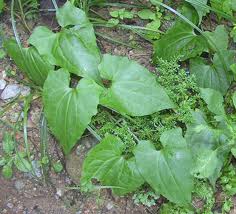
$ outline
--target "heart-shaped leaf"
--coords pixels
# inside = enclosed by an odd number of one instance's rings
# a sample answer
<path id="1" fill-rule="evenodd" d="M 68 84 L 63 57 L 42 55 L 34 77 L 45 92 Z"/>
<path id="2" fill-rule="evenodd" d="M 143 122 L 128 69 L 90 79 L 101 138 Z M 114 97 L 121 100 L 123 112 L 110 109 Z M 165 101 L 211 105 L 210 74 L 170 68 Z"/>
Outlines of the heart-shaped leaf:
<path id="1" fill-rule="evenodd" d="M 187 23 L 180 19 L 178 19 L 171 29 L 169 29 L 166 34 L 162 36 L 160 40 L 156 41 L 154 47 L 154 61 L 155 61 L 157 57 L 162 59 L 169 60 L 173 58 L 174 57 L 179 56 L 182 61 L 196 56 L 200 54 L 206 49 L 207 49 L 208 45 L 204 37 L 200 35 L 196 35 L 193 28 Z M 191 21 L 195 22 L 197 15 L 193 8 L 189 7 L 184 7 L 184 15 L 186 14 L 187 18 L 189 13 L 193 14 L 190 18 Z"/>
<path id="2" fill-rule="evenodd" d="M 233 78 L 229 71 L 230 70 L 230 66 L 234 61 L 234 56 L 235 52 L 234 51 L 230 51 L 226 50 L 228 51 L 222 51 L 222 53 L 224 57 L 225 66 L 224 67 L 221 61 L 221 60 L 217 54 L 215 54 L 213 59 L 213 63 L 212 65 L 208 65 L 203 58 L 198 57 L 194 59 L 190 60 L 190 68 L 191 74 L 195 75 L 198 86 L 202 88 L 210 88 L 216 90 L 220 92 L 224 95 L 227 91 Z"/>
<path id="3" fill-rule="evenodd" d="M 164 149 L 157 151 L 154 145 L 147 141 L 140 142 L 135 150 L 135 157 L 138 168 L 141 174 L 145 180 L 153 189 L 161 194 L 171 201 L 181 205 L 188 205 L 191 201 L 191 193 L 193 189 L 193 178 L 190 172 L 192 165 L 192 157 L 185 140 L 182 136 L 182 131 L 178 128 L 176 129 L 170 130 L 163 133 L 160 140 Z"/>
<path id="4" fill-rule="evenodd" d="M 130 61 L 129 59 L 125 57 L 113 56 L 105 54 L 101 63 L 99 66 L 99 70 L 102 78 L 111 81 L 111 86 L 106 90 L 105 94 L 101 99 L 100 103 L 105 106 L 109 107 L 121 113 L 130 115 L 135 116 L 139 116 L 148 115 L 161 110 L 166 109 L 173 108 L 174 104 L 170 100 L 163 87 L 158 84 L 154 75 L 152 74 L 145 68 L 134 61 Z"/>
<path id="5" fill-rule="evenodd" d="M 70 80 L 70 76 L 68 72 L 62 69 L 58 71 L 50 72 L 46 81 L 45 82 L 43 90 L 43 104 L 44 102 L 46 116 L 50 127 L 53 133 L 59 141 L 65 153 L 68 154 L 87 127 L 91 120 L 92 116 L 97 113 L 97 106 L 99 102 L 99 97 L 102 89 L 93 80 L 83 79 L 79 82 L 76 88 L 69 88 Z"/>
<path id="6" fill-rule="evenodd" d="M 49 62 L 41 57 L 36 49 L 32 47 L 28 48 L 24 48 L 20 49 L 15 40 L 9 40 L 4 43 L 4 47 L 5 47 L 7 52 L 9 55 L 14 61 L 19 68 L 36 84 L 40 86 L 43 86 L 45 79 L 47 78 L 48 72 L 54 69 L 54 66 L 50 65 Z"/>
<path id="7" fill-rule="evenodd" d="M 88 24 L 89 22 L 89 21 L 84 11 L 76 7 L 69 1 L 67 1 L 63 6 L 56 11 L 56 15 L 57 19 L 58 22 L 61 27 L 65 27 L 73 25 L 83 26 Z"/>
<path id="8" fill-rule="evenodd" d="M 220 92 L 213 89 L 207 88 L 200 88 L 201 96 L 207 104 L 209 110 L 213 113 L 217 115 L 224 116 L 225 116 L 225 112 L 223 103 L 224 101 L 222 94 Z"/>
<path id="9" fill-rule="evenodd" d="M 89 152 L 84 162 L 83 167 L 81 182 L 82 186 L 86 186 L 91 184 L 91 179 L 96 179 L 100 181 L 103 185 L 110 186 L 115 194 L 122 195 L 126 194 L 135 190 L 142 185 L 144 181 L 139 172 L 136 166 L 135 161 L 133 157 L 126 159 L 122 154 L 125 148 L 125 144 L 121 142 L 119 138 L 111 135 L 107 135 L 104 139 Z"/>

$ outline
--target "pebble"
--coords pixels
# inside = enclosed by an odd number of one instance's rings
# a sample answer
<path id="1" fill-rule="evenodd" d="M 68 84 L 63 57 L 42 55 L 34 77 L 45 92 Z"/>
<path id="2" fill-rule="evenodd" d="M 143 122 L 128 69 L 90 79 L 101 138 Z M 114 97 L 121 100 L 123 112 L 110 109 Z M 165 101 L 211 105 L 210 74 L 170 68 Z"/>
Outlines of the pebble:
<path id="1" fill-rule="evenodd" d="M 0 79 L 0 90 L 3 90 L 6 86 L 6 81 L 2 79 Z"/>
<path id="2" fill-rule="evenodd" d="M 11 209 L 15 206 L 13 204 L 9 202 L 8 204 L 7 202 L 7 206 L 10 210 Z"/>
<path id="3" fill-rule="evenodd" d="M 25 183 L 21 180 L 16 180 L 14 185 L 15 187 L 18 191 L 22 190 L 25 186 Z"/>
<path id="4" fill-rule="evenodd" d="M 107 210 L 111 210 L 114 206 L 112 202 L 108 202 L 108 204 L 106 206 Z"/>
<path id="5" fill-rule="evenodd" d="M 16 97 L 21 91 L 20 86 L 16 84 L 10 84 L 12 85 L 7 85 L 1 94 L 1 97 L 0 98 L 4 100 L 5 100 Z"/>
<path id="6" fill-rule="evenodd" d="M 56 194 L 60 197 L 62 197 L 63 193 L 64 192 L 60 189 L 57 189 L 57 190 Z"/>

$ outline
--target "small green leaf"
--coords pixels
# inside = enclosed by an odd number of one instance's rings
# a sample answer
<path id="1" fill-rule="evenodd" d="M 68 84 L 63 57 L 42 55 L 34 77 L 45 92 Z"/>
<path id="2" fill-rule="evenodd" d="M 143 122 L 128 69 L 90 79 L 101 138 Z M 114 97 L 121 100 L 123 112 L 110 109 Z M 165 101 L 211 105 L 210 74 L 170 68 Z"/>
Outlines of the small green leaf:
<path id="1" fill-rule="evenodd" d="M 32 170 L 31 165 L 28 160 L 27 160 L 22 157 L 17 155 L 14 160 L 14 163 L 17 169 L 22 172 L 30 172 Z"/>
<path id="2" fill-rule="evenodd" d="M 145 68 L 134 61 L 130 61 L 129 59 L 125 57 L 113 56 L 105 54 L 101 63 L 99 66 L 99 70 L 102 78 L 111 81 L 111 86 L 108 88 L 106 90 L 103 97 L 101 97 L 100 103 L 105 106 L 109 107 L 121 113 L 130 115 L 135 116 L 142 116 L 147 115 L 166 109 L 172 108 L 175 106 L 171 101 L 163 88 L 156 82 L 156 78 Z"/>
<path id="3" fill-rule="evenodd" d="M 188 148 L 185 140 L 182 136 L 182 131 L 178 128 L 171 130 L 167 131 L 162 134 L 160 139 L 163 147 L 163 149 L 157 151 L 154 145 L 147 141 L 140 142 L 135 150 L 135 157 L 138 168 L 141 174 L 144 178 L 147 183 L 157 192 L 161 194 L 171 201 L 181 205 L 188 205 L 191 201 L 191 193 L 193 189 L 193 178 L 190 172 L 193 164 L 192 159 L 191 153 Z"/>
<path id="4" fill-rule="evenodd" d="M 139 10 L 137 14 L 139 17 L 140 18 L 144 20 L 155 20 L 156 18 L 156 14 L 150 10 L 148 9 L 144 9 L 140 11 Z"/>
<path id="5" fill-rule="evenodd" d="M 52 165 L 54 170 L 56 173 L 60 173 L 63 169 L 63 166 L 59 160 L 58 162 L 57 162 Z"/>
<path id="6" fill-rule="evenodd" d="M 58 71 L 50 72 L 46 81 L 45 82 L 43 90 L 43 101 L 45 108 L 45 112 L 48 123 L 53 133 L 59 141 L 65 153 L 68 154 L 73 147 L 76 143 L 79 138 L 80 138 L 90 122 L 92 117 L 97 113 L 97 106 L 99 102 L 99 98 L 102 88 L 96 84 L 93 80 L 83 79 L 79 82 L 76 88 L 69 88 L 70 80 L 70 76 L 68 72 L 62 69 Z"/>
<path id="7" fill-rule="evenodd" d="M 156 20 L 155 20 L 151 22 L 146 25 L 146 28 L 157 31 L 160 27 L 161 23 L 159 19 L 158 19 Z"/>
<path id="8" fill-rule="evenodd" d="M 213 113 L 217 115 L 224 116 L 225 116 L 225 112 L 223 103 L 224 101 L 222 94 L 220 92 L 213 89 L 205 88 L 206 89 L 200 88 L 201 96 L 207 104 L 208 109 Z"/>
<path id="9" fill-rule="evenodd" d="M 54 67 L 53 66 L 49 64 L 49 62 L 41 57 L 38 52 L 34 47 L 20 49 L 20 48 L 15 41 L 16 40 L 9 40 L 4 43 L 4 47 L 5 47 L 7 52 L 9 55 L 14 61 L 19 68 L 36 84 L 40 86 L 41 86 L 45 83 L 44 82 L 47 77 L 49 71 L 54 69 Z"/>
<path id="10" fill-rule="evenodd" d="M 12 178 L 13 175 L 12 164 L 6 164 L 8 165 L 4 165 L 2 169 L 2 174 L 4 178 L 8 179 Z"/>
<path id="11" fill-rule="evenodd" d="M 119 19 L 112 18 L 108 20 L 106 25 L 109 27 L 114 27 L 118 25 L 119 23 Z"/>
<path id="12" fill-rule="evenodd" d="M 58 22 L 61 27 L 65 27 L 73 25 L 78 25 L 76 26 L 82 27 L 88 24 L 89 22 L 89 21 L 84 11 L 76 7 L 69 1 L 67 1 L 63 6 L 56 11 L 56 15 Z"/>
<path id="13" fill-rule="evenodd" d="M 120 20 L 127 19 L 132 19 L 134 17 L 134 13 L 132 11 L 128 11 L 124 8 L 121 8 L 123 9 L 111 11 L 110 14 L 112 17 L 122 19 Z"/>
<path id="14" fill-rule="evenodd" d="M 13 137 L 10 133 L 6 132 L 5 131 L 4 135 L 2 143 L 3 143 L 3 151 L 7 154 L 9 155 L 12 154 L 15 148 L 15 143 Z"/>
<path id="15" fill-rule="evenodd" d="M 100 181 L 102 185 L 110 186 L 115 194 L 119 195 L 123 195 L 128 193 L 134 191 L 144 183 L 144 181 L 139 172 L 136 166 L 135 161 L 133 157 L 126 159 L 122 154 L 125 149 L 125 144 L 121 142 L 119 138 L 111 135 L 107 135 L 104 139 L 89 152 L 83 164 L 83 168 L 81 182 L 81 186 L 86 186 L 90 184 L 92 179 L 96 179 Z"/>

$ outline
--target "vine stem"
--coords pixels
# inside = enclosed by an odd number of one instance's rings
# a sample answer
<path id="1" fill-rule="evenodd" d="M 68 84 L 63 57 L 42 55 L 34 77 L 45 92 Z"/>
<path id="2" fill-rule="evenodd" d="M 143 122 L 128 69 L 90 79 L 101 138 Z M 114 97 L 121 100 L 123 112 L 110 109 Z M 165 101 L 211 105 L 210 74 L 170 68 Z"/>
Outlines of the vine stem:
<path id="1" fill-rule="evenodd" d="M 52 0 L 52 2 L 54 6 L 55 9 L 58 10 L 58 6 L 56 0 Z"/>

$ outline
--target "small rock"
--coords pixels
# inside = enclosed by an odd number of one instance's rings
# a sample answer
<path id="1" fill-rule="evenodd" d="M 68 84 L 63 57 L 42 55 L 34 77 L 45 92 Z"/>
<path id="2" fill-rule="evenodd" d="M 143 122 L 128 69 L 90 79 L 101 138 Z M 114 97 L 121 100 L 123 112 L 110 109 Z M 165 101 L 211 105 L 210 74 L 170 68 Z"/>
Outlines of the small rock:
<path id="1" fill-rule="evenodd" d="M 8 204 L 7 202 L 7 206 L 10 210 L 11 209 L 15 206 L 13 204 L 9 202 Z"/>
<path id="2" fill-rule="evenodd" d="M 25 183 L 21 180 L 16 180 L 14 185 L 15 187 L 18 191 L 22 190 L 25 186 Z"/>
<path id="3" fill-rule="evenodd" d="M 21 95 L 24 96 L 24 97 L 29 95 L 31 90 L 30 89 L 29 87 L 25 86 L 24 85 L 21 89 Z"/>
<path id="4" fill-rule="evenodd" d="M 7 85 L 4 90 L 1 94 L 1 99 L 5 100 L 16 97 L 20 92 L 21 91 L 20 86 L 16 84 L 11 84 L 13 85 Z"/>
<path id="5" fill-rule="evenodd" d="M 60 197 L 62 197 L 63 193 L 62 189 L 57 189 L 57 190 L 56 194 Z"/>
<path id="6" fill-rule="evenodd" d="M 112 202 L 108 202 L 108 204 L 106 206 L 107 210 L 111 210 L 114 206 Z"/>
<path id="7" fill-rule="evenodd" d="M 3 90 L 4 89 L 6 85 L 6 81 L 2 79 L 0 79 L 0 90 Z"/>
<path id="8" fill-rule="evenodd" d="M 74 214 L 82 214 L 82 211 L 78 211 Z"/>

